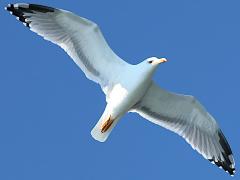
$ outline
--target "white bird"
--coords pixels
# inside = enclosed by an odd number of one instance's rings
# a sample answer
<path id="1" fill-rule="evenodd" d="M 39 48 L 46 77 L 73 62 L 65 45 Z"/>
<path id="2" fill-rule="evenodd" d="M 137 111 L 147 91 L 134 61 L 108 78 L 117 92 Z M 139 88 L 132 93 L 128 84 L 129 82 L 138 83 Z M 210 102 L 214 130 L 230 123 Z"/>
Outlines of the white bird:
<path id="1" fill-rule="evenodd" d="M 195 149 L 206 158 L 225 170 L 231 175 L 234 175 L 235 169 L 235 165 L 231 149 L 221 130 L 214 119 L 198 101 L 192 96 L 176 94 L 165 91 L 156 85 L 152 80 L 152 76 L 159 64 L 168 61 L 164 58 L 151 57 L 136 65 L 131 65 L 124 61 L 119 57 L 110 49 L 97 25 L 91 21 L 67 11 L 40 5 L 20 3 L 18 4 L 9 4 L 6 8 L 10 13 L 14 15 L 34 32 L 63 48 L 67 53 L 82 70 L 89 79 L 99 84 L 106 96 L 107 105 L 100 119 L 91 132 L 93 138 L 101 142 L 105 141 L 114 127 L 122 116 L 128 112 L 136 112 L 145 118 L 154 123 L 170 130 L 180 135 Z"/>

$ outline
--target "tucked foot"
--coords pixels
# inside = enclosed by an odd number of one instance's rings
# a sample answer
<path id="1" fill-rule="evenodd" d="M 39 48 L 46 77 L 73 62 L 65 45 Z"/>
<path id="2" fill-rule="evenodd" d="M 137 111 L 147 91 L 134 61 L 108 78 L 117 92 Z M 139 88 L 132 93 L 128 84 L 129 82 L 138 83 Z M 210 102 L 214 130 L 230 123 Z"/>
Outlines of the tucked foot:
<path id="1" fill-rule="evenodd" d="M 108 119 L 106 121 L 105 120 L 101 126 L 101 132 L 104 133 L 108 130 L 114 121 L 115 120 L 111 119 L 111 114 Z"/>

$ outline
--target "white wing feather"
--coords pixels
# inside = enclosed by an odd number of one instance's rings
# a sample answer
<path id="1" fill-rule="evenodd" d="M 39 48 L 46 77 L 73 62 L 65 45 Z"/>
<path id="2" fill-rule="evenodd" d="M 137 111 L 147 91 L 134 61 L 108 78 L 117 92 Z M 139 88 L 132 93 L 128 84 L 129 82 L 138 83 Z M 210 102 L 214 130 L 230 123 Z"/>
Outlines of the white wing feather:
<path id="1" fill-rule="evenodd" d="M 166 91 L 160 88 L 156 85 L 153 82 L 146 94 L 141 100 L 134 108 L 132 111 L 139 113 L 140 115 L 154 123 L 159 125 L 172 131 L 180 135 L 195 149 L 207 159 L 214 162 L 217 165 L 227 171 L 231 174 L 233 174 L 235 170 L 234 166 L 235 166 L 231 150 L 225 138 L 214 119 L 205 109 L 194 97 L 190 96 L 175 94 Z"/>
<path id="2" fill-rule="evenodd" d="M 28 4 L 19 3 L 21 4 L 14 4 L 8 5 L 7 10 L 11 12 L 14 15 L 18 16 L 19 20 L 24 22 L 26 26 L 29 26 L 31 31 L 35 32 L 46 39 L 58 45 L 64 49 L 67 53 L 74 61 L 83 71 L 88 78 L 100 84 L 104 91 L 106 93 L 111 86 L 117 78 L 116 76 L 121 72 L 123 68 L 129 65 L 115 54 L 110 48 L 104 38 L 98 26 L 94 23 L 84 18 L 78 16 L 70 12 L 63 10 L 40 5 Z"/>

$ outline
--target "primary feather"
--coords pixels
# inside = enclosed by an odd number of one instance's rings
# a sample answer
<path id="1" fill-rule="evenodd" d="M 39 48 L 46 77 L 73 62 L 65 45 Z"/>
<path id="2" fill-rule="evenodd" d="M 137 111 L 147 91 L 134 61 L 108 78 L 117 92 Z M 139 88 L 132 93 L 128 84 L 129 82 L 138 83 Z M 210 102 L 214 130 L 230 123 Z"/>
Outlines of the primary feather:
<path id="1" fill-rule="evenodd" d="M 133 111 L 135 111 L 145 118 L 156 124 L 157 124 L 174 132 L 181 136 L 195 149 L 207 159 L 213 162 L 218 166 L 223 168 L 226 172 L 227 170 L 232 176 L 235 171 L 235 164 L 233 158 L 232 152 L 229 145 L 220 129 L 215 120 L 196 99 L 192 96 L 183 95 L 171 93 L 164 90 L 159 87 L 153 82 L 148 91 L 138 104 L 134 107 Z"/>
<path id="2" fill-rule="evenodd" d="M 66 51 L 67 53 L 82 70 L 88 78 L 100 84 L 106 94 L 114 82 L 116 74 L 121 71 L 123 67 L 128 66 L 128 64 L 120 58 L 110 49 L 101 32 L 97 24 L 87 19 L 78 16 L 68 11 L 45 6 L 32 4 L 19 3 L 17 4 L 10 4 L 6 9 L 14 15 L 34 32 L 46 39 L 58 45 Z"/>

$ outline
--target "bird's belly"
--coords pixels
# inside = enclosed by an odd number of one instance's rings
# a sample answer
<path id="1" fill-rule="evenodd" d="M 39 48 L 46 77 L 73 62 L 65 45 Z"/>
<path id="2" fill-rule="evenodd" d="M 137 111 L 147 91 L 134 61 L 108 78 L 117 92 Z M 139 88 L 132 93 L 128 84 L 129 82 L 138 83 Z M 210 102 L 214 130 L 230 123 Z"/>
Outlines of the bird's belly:
<path id="1" fill-rule="evenodd" d="M 110 110 L 111 108 L 111 112 L 114 117 L 122 116 L 124 114 L 129 111 L 129 109 L 133 106 L 140 100 L 147 90 L 150 84 L 150 80 L 148 83 L 148 81 L 146 82 L 142 82 L 134 84 L 126 84 L 128 85 L 120 84 L 120 83 L 115 85 L 110 93 L 108 97 L 108 104 Z"/>

